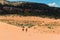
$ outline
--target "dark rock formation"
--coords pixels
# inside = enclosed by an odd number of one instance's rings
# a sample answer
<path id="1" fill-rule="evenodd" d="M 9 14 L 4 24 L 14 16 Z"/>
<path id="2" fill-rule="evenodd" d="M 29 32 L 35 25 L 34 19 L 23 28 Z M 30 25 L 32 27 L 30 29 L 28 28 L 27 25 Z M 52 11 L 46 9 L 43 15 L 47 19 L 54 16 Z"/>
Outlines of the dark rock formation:
<path id="1" fill-rule="evenodd" d="M 27 16 L 25 15 L 34 16 L 39 16 L 43 15 L 48 16 L 52 16 L 56 18 L 58 18 L 56 17 L 60 18 L 60 8 L 56 7 L 49 7 L 48 5 L 41 3 L 36 3 L 28 2 L 24 2 L 21 4 L 17 5 L 5 4 L 4 5 L 0 4 L 0 13 L 1 15 L 10 14 L 16 14 L 23 15 Z"/>

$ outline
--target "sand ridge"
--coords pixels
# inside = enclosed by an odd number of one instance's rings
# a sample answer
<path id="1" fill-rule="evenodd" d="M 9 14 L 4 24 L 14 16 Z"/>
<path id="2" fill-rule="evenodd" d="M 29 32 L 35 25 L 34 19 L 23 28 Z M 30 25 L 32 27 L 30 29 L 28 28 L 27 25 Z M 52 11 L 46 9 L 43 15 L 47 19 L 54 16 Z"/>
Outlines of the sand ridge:
<path id="1" fill-rule="evenodd" d="M 30 31 L 26 32 L 21 30 L 21 28 L 8 24 L 1 22 L 0 23 L 0 40 L 60 40 L 60 34 L 55 34 L 45 33 L 41 33 Z"/>

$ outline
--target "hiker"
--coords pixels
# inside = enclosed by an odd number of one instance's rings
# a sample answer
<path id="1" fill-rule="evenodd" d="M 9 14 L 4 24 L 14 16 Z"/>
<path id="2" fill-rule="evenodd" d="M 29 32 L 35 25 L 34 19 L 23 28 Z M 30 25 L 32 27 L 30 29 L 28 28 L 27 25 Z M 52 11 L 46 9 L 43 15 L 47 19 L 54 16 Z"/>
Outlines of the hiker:
<path id="1" fill-rule="evenodd" d="M 28 31 L 27 27 L 26 29 L 26 33 Z"/>
<path id="2" fill-rule="evenodd" d="M 22 30 L 23 32 L 25 27 L 23 25 Z"/>

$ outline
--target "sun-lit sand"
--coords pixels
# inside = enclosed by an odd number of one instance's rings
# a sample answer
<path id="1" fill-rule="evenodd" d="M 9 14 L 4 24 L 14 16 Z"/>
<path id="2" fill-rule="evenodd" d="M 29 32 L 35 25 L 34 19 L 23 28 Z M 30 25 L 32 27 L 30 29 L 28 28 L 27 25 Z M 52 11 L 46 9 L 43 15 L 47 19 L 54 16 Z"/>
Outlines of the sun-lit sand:
<path id="1" fill-rule="evenodd" d="M 51 19 L 47 17 L 48 18 L 36 17 L 36 16 L 19 16 L 19 15 L 5 15 L 5 16 L 0 16 L 0 21 L 9 24 L 15 25 L 19 27 L 23 27 L 21 26 L 22 23 L 23 25 L 27 25 L 27 28 L 29 25 L 34 25 L 34 26 L 32 26 L 31 28 L 27 29 L 29 31 L 31 30 L 31 31 L 36 31 L 41 33 L 54 33 L 54 34 L 60 34 L 60 19 L 54 19 L 54 18 L 51 18 Z M 27 24 L 29 24 L 28 26 Z M 25 27 L 25 26 L 24 27 Z M 26 30 L 26 29 L 25 30 Z M 33 30 L 32 30 L 33 29 Z"/>
<path id="2" fill-rule="evenodd" d="M 33 31 L 35 30 L 31 29 L 27 32 L 26 31 L 22 31 L 20 27 L 18 27 L 11 25 L 1 22 L 0 23 L 0 40 L 60 40 L 60 34 L 56 34 L 48 33 L 40 33 L 35 31 L 35 32 Z"/>
<path id="3" fill-rule="evenodd" d="M 28 16 L 19 16 L 15 15 L 12 15 L 8 16 L 0 16 L 0 40 L 60 40 L 60 19 L 52 19 L 54 18 L 51 19 L 47 17 L 47 18 L 38 17 Z M 33 24 L 35 25 L 30 28 L 28 28 L 28 25 L 23 27 L 26 27 L 24 29 L 22 28 L 23 26 L 22 27 L 20 23 L 22 23 L 24 26 L 24 22 L 26 25 L 26 23 L 30 25 Z M 19 24 L 18 26 L 16 25 Z M 30 23 L 32 24 L 29 24 Z M 19 27 L 19 25 L 20 25 L 20 26 Z M 52 27 L 52 28 L 51 29 L 51 27 Z"/>

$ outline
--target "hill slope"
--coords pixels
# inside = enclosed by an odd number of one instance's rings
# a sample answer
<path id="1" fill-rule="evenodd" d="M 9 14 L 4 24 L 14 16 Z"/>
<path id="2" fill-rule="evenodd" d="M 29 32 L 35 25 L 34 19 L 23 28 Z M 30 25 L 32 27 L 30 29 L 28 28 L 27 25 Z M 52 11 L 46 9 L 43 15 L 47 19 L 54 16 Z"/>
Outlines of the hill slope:
<path id="1" fill-rule="evenodd" d="M 37 29 L 33 30 L 35 29 L 31 29 L 31 30 L 27 32 L 23 31 L 21 31 L 21 28 L 14 26 L 4 23 L 0 22 L 0 40 L 60 40 L 60 34 L 55 34 L 51 33 L 53 34 L 47 33 L 42 33 L 35 31 Z"/>
<path id="2" fill-rule="evenodd" d="M 13 4 L 3 4 L 5 5 L 0 4 L 0 14 L 16 14 L 23 15 L 27 16 L 25 15 L 32 16 L 40 16 L 44 15 L 47 16 L 51 16 L 57 18 L 57 17 L 60 18 L 60 8 L 56 7 L 50 7 L 47 5 L 42 3 L 38 3 L 26 2 L 19 3 L 18 5 L 14 5 L 16 3 L 12 2 L 13 3 L 15 3 Z"/>

